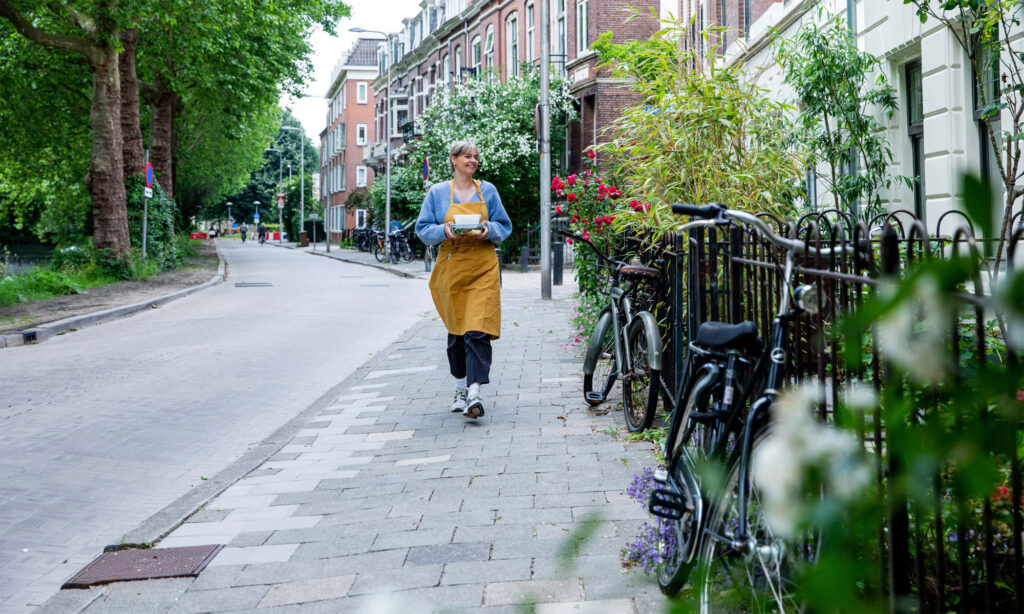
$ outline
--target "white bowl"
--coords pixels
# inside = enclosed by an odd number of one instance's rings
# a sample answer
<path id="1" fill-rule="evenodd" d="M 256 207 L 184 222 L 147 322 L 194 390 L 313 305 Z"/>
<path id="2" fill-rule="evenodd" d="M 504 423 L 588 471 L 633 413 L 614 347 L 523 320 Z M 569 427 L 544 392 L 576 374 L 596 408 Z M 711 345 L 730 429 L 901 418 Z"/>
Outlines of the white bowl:
<path id="1" fill-rule="evenodd" d="M 470 225 L 477 224 L 480 222 L 481 214 L 459 214 L 453 216 L 456 224 L 459 225 Z"/>

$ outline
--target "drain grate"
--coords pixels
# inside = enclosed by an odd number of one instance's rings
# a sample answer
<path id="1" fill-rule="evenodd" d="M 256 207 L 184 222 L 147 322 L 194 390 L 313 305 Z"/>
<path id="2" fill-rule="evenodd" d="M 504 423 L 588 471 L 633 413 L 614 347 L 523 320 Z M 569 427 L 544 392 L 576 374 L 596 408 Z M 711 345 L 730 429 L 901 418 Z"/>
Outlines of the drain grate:
<path id="1" fill-rule="evenodd" d="M 274 285 L 270 282 L 236 282 L 234 287 L 271 287 Z"/>
<path id="2" fill-rule="evenodd" d="M 203 545 L 195 546 L 168 548 L 125 550 L 106 552 L 93 561 L 63 585 L 63 589 L 82 588 L 115 582 L 174 577 L 196 577 L 223 547 L 223 545 Z"/>

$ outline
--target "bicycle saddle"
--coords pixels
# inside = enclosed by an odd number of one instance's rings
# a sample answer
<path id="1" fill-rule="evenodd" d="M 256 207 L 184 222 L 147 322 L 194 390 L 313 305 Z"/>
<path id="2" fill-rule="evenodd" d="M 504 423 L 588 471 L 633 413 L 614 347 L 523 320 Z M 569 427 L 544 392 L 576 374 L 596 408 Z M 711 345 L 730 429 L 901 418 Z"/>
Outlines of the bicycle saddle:
<path id="1" fill-rule="evenodd" d="M 695 342 L 699 345 L 722 348 L 730 348 L 757 352 L 761 350 L 761 341 L 758 336 L 755 323 L 748 321 L 736 324 L 714 321 L 709 321 L 701 324 L 698 329 Z"/>
<path id="2" fill-rule="evenodd" d="M 661 276 L 659 270 L 654 268 L 635 264 L 621 266 L 619 270 L 620 276 L 626 279 L 641 280 L 645 279 L 650 280 L 658 279 Z"/>

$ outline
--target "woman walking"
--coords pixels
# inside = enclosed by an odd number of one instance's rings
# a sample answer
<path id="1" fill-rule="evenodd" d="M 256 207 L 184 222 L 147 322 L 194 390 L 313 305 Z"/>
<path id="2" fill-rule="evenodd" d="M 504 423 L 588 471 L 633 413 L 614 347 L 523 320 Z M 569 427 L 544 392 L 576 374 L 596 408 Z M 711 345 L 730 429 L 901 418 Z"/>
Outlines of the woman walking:
<path id="1" fill-rule="evenodd" d="M 485 414 L 480 386 L 488 383 L 492 354 L 491 340 L 499 338 L 501 317 L 499 270 L 495 247 L 510 235 L 512 226 L 495 187 L 487 182 L 472 180 L 479 165 L 479 149 L 471 142 L 459 141 L 450 146 L 450 162 L 454 175 L 453 181 L 432 185 L 424 201 L 416 226 L 417 236 L 428 245 L 441 244 L 429 285 L 435 306 L 448 331 L 447 352 L 451 375 L 456 378 L 456 388 L 451 410 L 474 420 Z M 478 216 L 479 228 L 467 229 L 465 224 L 455 225 L 456 216 Z"/>

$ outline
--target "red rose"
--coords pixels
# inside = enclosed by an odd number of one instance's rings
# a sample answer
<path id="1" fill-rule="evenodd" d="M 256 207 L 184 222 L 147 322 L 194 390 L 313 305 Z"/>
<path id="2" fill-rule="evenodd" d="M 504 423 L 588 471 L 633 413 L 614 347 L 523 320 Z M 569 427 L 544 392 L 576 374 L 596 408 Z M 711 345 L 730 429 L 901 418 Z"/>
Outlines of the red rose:
<path id="1" fill-rule="evenodd" d="M 559 206 L 556 206 L 556 212 L 557 214 L 561 214 L 563 212 L 563 208 L 560 204 Z"/>
<path id="2" fill-rule="evenodd" d="M 577 196 L 573 193 L 569 193 L 565 196 L 569 202 L 575 202 L 577 198 Z"/>
<path id="3" fill-rule="evenodd" d="M 596 154 L 594 151 L 590 150 L 588 150 L 587 153 L 588 158 L 592 159 L 596 158 Z"/>

